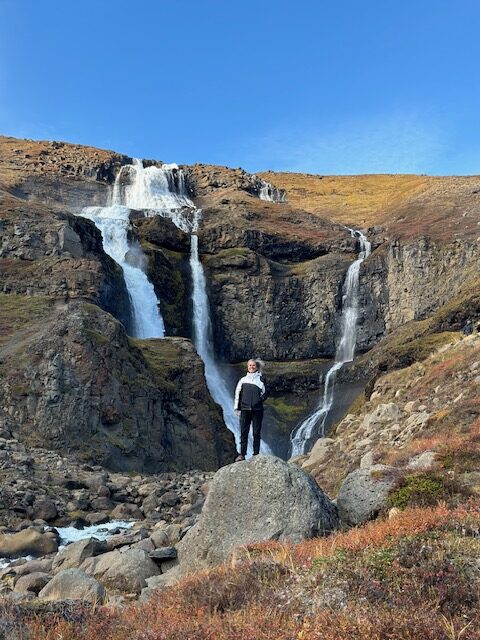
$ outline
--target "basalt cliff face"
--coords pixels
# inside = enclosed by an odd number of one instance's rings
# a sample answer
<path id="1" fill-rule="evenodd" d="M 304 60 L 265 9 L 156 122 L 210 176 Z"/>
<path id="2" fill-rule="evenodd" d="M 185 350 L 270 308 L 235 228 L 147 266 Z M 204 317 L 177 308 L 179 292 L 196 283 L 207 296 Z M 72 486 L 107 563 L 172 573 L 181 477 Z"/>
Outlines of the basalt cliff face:
<path id="1" fill-rule="evenodd" d="M 378 176 L 330 177 L 270 173 L 254 176 L 242 170 L 206 165 L 184 166 L 189 195 L 203 212 L 198 234 L 200 252 L 206 275 L 215 348 L 217 358 L 231 365 L 231 384 L 243 369 L 238 364 L 252 356 L 264 356 L 272 389 L 265 421 L 265 435 L 272 438 L 274 451 L 286 457 L 289 431 L 318 403 L 320 378 L 334 356 L 339 334 L 343 281 L 360 247 L 346 227 L 362 228 L 372 243 L 372 253 L 360 269 L 357 353 L 366 355 L 340 372 L 338 383 L 340 402 L 331 419 L 339 419 L 362 388 L 369 394 L 382 372 L 407 365 L 435 350 L 438 344 L 428 336 L 459 330 L 469 317 L 478 317 L 478 301 L 473 297 L 478 285 L 480 178 L 431 178 L 420 176 Z M 58 449 L 65 448 L 118 469 L 216 468 L 233 457 L 233 441 L 206 389 L 201 364 L 189 339 L 193 338 L 189 237 L 166 219 L 145 217 L 142 211 L 131 211 L 131 238 L 138 241 L 147 257 L 146 270 L 158 296 L 168 338 L 154 341 L 131 340 L 131 308 L 120 267 L 103 252 L 100 233 L 91 222 L 78 216 L 84 206 L 104 206 L 109 200 L 112 185 L 121 167 L 132 162 L 128 156 L 77 145 L 0 138 L 0 235 L 1 344 L 0 420 L 5 434 Z M 287 202 L 269 202 L 259 198 L 263 178 L 286 193 Z"/>
<path id="2" fill-rule="evenodd" d="M 133 340 L 127 336 L 131 323 L 130 307 L 121 268 L 103 251 L 101 236 L 93 223 L 77 215 L 84 206 L 107 204 L 110 184 L 122 164 L 131 161 L 127 157 L 83 147 L 58 143 L 39 143 L 2 138 L 0 148 L 0 283 L 0 371 L 0 424 L 3 437 L 16 437 L 32 446 L 40 445 L 121 470 L 215 469 L 233 459 L 234 442 L 206 388 L 202 364 L 189 341 L 175 338 L 153 341 Z M 160 276 L 163 287 L 169 287 L 168 278 Z M 165 236 L 166 254 L 171 243 Z"/>

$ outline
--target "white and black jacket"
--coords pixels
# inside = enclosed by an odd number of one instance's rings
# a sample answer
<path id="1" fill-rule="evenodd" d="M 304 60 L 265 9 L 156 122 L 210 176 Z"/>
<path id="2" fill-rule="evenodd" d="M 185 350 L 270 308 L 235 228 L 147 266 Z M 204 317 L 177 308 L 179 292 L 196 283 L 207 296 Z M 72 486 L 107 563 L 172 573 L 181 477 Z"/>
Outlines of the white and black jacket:
<path id="1" fill-rule="evenodd" d="M 234 405 L 234 410 L 259 410 L 263 409 L 263 402 L 267 397 L 267 392 L 265 379 L 259 371 L 252 373 L 248 373 L 240 379 L 236 387 Z"/>

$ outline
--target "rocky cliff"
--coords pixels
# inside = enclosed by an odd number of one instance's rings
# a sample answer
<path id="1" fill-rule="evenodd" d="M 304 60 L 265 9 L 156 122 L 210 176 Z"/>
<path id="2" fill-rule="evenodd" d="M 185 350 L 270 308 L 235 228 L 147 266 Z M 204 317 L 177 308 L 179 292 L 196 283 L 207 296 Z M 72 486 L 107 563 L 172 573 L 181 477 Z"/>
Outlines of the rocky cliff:
<path id="1" fill-rule="evenodd" d="M 369 390 L 381 371 L 390 368 L 392 359 L 403 364 L 405 350 L 415 360 L 415 348 L 408 349 L 413 336 L 403 330 L 405 323 L 420 323 L 412 333 L 430 345 L 428 335 L 447 330 L 458 330 L 477 308 L 470 298 L 463 312 L 460 306 L 441 322 L 429 322 L 436 313 L 461 298 L 477 281 L 480 178 L 431 178 L 423 176 L 352 176 L 332 177 L 268 173 L 255 176 L 240 169 L 195 165 L 185 168 L 188 193 L 202 212 L 199 239 L 201 257 L 206 272 L 215 349 L 218 359 L 234 365 L 254 355 L 268 359 L 267 374 L 273 381 L 273 394 L 267 405 L 266 428 L 276 452 L 287 456 L 288 433 L 318 402 L 321 378 L 335 352 L 339 334 L 344 277 L 359 248 L 346 227 L 363 228 L 372 244 L 372 255 L 361 265 L 357 354 L 369 354 L 354 367 L 345 367 L 338 377 L 338 403 L 331 418 L 339 419 L 355 395 L 366 386 Z M 61 325 L 61 308 L 76 300 L 92 304 L 119 320 L 128 333 L 130 329 L 129 303 L 119 268 L 102 250 L 100 235 L 91 223 L 75 215 L 85 206 L 107 204 L 111 186 L 121 166 L 132 162 L 128 156 L 76 145 L 1 138 L 0 143 L 1 250 L 0 261 L 2 290 L 12 302 L 15 296 L 35 297 L 42 310 L 42 300 L 51 300 L 58 317 L 52 321 L 55 332 Z M 168 336 L 192 337 L 191 275 L 189 237 L 164 218 L 146 218 L 143 211 L 131 211 L 131 239 L 138 241 L 147 257 L 146 269 L 159 298 Z M 268 202 L 259 198 L 264 179 L 285 192 L 287 202 Z M 18 330 L 9 326 L 2 331 L 10 340 Z M 157 459 L 175 458 L 175 446 Z M 241 371 L 241 366 L 231 374 L 231 384 Z M 148 424 L 157 421 L 149 413 Z M 210 403 L 207 393 L 201 402 Z"/>
<path id="2" fill-rule="evenodd" d="M 86 205 L 106 205 L 109 197 L 109 186 L 122 163 L 130 161 L 126 156 L 62 143 L 40 143 L 3 138 L 0 142 L 0 263 L 1 305 L 0 356 L 2 375 L 0 390 L 0 424 L 5 437 L 15 436 L 29 445 L 39 444 L 117 469 L 155 471 L 171 469 L 215 469 L 234 457 L 234 442 L 206 388 L 202 364 L 188 340 L 132 341 L 128 336 L 131 321 L 129 301 L 120 267 L 103 251 L 100 233 L 91 222 L 75 215 Z M 158 288 L 172 292 L 173 307 L 182 295 L 174 281 L 180 269 L 171 257 L 175 249 L 188 250 L 188 243 L 172 229 L 168 221 L 164 221 L 160 241 L 151 223 L 144 230 L 144 237 L 151 241 L 151 267 L 157 274 Z M 173 312 L 172 328 L 181 313 Z"/>

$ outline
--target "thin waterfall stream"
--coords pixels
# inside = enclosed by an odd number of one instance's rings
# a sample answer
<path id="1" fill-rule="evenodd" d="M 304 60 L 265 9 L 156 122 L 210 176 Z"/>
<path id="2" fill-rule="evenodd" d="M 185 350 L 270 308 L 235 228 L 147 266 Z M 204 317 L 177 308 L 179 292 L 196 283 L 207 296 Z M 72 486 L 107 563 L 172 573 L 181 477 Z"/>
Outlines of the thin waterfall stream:
<path id="1" fill-rule="evenodd" d="M 207 386 L 214 401 L 221 406 L 225 423 L 233 433 L 238 447 L 240 436 L 239 420 L 234 411 L 233 391 L 229 389 L 226 376 L 217 362 L 214 353 L 213 337 L 205 276 L 199 256 L 197 231 L 201 218 L 201 210 L 197 209 L 187 193 L 184 173 L 176 164 L 152 165 L 144 168 L 142 160 L 134 159 L 133 164 L 123 166 L 116 179 L 112 195 L 112 204 L 108 207 L 90 207 L 83 210 L 82 215 L 93 220 L 102 233 L 104 248 L 122 267 L 135 318 L 136 337 L 164 337 L 163 321 L 159 311 L 159 301 L 143 269 L 141 248 L 128 244 L 129 216 L 131 209 L 142 210 L 146 216 L 157 216 L 168 217 L 181 230 L 191 235 L 190 265 L 192 274 L 193 290 L 192 294 L 194 339 L 195 348 L 204 363 Z M 133 252 L 141 266 L 133 266 L 127 261 Z M 267 444 L 262 441 L 260 450 L 264 453 L 272 453 Z M 148 318 L 158 315 L 158 324 L 144 320 L 148 310 Z"/>
<path id="2" fill-rule="evenodd" d="M 336 350 L 335 361 L 326 374 L 323 386 L 323 395 L 316 411 L 306 419 L 292 432 L 291 441 L 291 456 L 307 454 L 313 444 L 312 440 L 319 431 L 318 437 L 324 437 L 326 421 L 333 404 L 336 375 L 346 362 L 351 362 L 354 358 L 357 334 L 357 324 L 359 307 L 358 294 L 360 265 L 371 253 L 371 244 L 363 233 L 357 230 L 349 229 L 352 236 L 358 238 L 360 245 L 360 249 L 357 259 L 349 266 L 342 290 L 342 301 L 341 338 Z"/>

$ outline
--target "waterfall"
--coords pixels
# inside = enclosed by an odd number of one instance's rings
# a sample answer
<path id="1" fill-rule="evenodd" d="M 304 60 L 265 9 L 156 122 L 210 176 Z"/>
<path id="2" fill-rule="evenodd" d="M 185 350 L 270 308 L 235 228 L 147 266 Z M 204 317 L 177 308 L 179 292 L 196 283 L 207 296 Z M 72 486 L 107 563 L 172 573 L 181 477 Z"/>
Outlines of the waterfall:
<path id="1" fill-rule="evenodd" d="M 198 238 L 196 234 L 201 216 L 201 210 L 196 209 L 191 237 L 191 247 L 190 264 L 192 273 L 193 289 L 193 297 L 194 343 L 197 351 L 204 363 L 207 385 L 214 400 L 222 407 L 224 420 L 228 428 L 234 433 L 237 449 L 240 450 L 240 433 L 239 420 L 234 410 L 234 395 L 229 391 L 225 377 L 215 359 L 213 344 L 213 337 L 206 286 L 206 281 L 203 267 L 199 258 L 198 247 Z M 260 446 L 261 453 L 271 453 L 270 447 L 262 440 Z M 251 449 L 253 445 L 251 433 L 249 436 L 249 443 Z"/>
<path id="2" fill-rule="evenodd" d="M 201 210 L 197 209 L 192 201 L 188 196 L 184 172 L 174 164 L 144 167 L 141 160 L 134 160 L 133 164 L 122 167 L 123 179 L 118 175 L 113 192 L 112 202 L 121 202 L 130 209 L 142 209 L 147 216 L 159 215 L 170 218 L 177 227 L 191 236 L 191 246 L 190 265 L 192 274 L 193 292 L 192 296 L 193 310 L 194 343 L 197 351 L 204 364 L 207 386 L 214 401 L 222 407 L 224 422 L 233 433 L 238 447 L 240 436 L 239 420 L 234 411 L 234 397 L 228 388 L 226 379 L 215 359 L 213 344 L 213 338 L 204 270 L 199 257 L 197 232 L 201 217 Z M 262 440 L 261 449 L 262 453 L 271 453 L 269 448 Z"/>
<path id="3" fill-rule="evenodd" d="M 261 179 L 261 186 L 259 192 L 259 198 L 266 201 L 279 202 L 286 202 L 286 195 L 284 191 L 280 189 L 275 187 L 269 183 Z"/>
<path id="4" fill-rule="evenodd" d="M 97 228 L 101 231 L 104 251 L 121 267 L 131 304 L 133 318 L 132 336 L 140 338 L 163 337 L 165 332 L 164 324 L 159 307 L 159 301 L 155 293 L 153 285 L 149 280 L 145 272 L 146 266 L 146 259 L 138 244 L 130 244 L 128 240 L 128 233 L 130 229 L 130 211 L 132 198 L 126 188 L 124 193 L 121 186 L 121 181 L 124 170 L 128 167 L 122 167 L 116 178 L 112 194 L 110 206 L 102 207 L 87 207 L 82 210 L 81 215 L 93 221 Z M 152 199 L 146 198 L 142 200 L 142 194 L 132 189 L 135 195 L 135 208 L 148 208 Z"/>
<path id="5" fill-rule="evenodd" d="M 349 229 L 352 236 L 358 238 L 360 243 L 360 250 L 357 258 L 348 269 L 342 290 L 342 301 L 341 338 L 336 350 L 335 361 L 326 374 L 323 387 L 323 396 L 317 410 L 300 424 L 292 433 L 291 440 L 291 455 L 293 456 L 307 453 L 312 443 L 310 441 L 316 428 L 320 427 L 320 437 L 324 437 L 326 419 L 333 405 L 336 374 L 344 364 L 353 360 L 355 350 L 357 330 L 359 277 L 360 265 L 371 252 L 371 244 L 360 231 Z"/>

